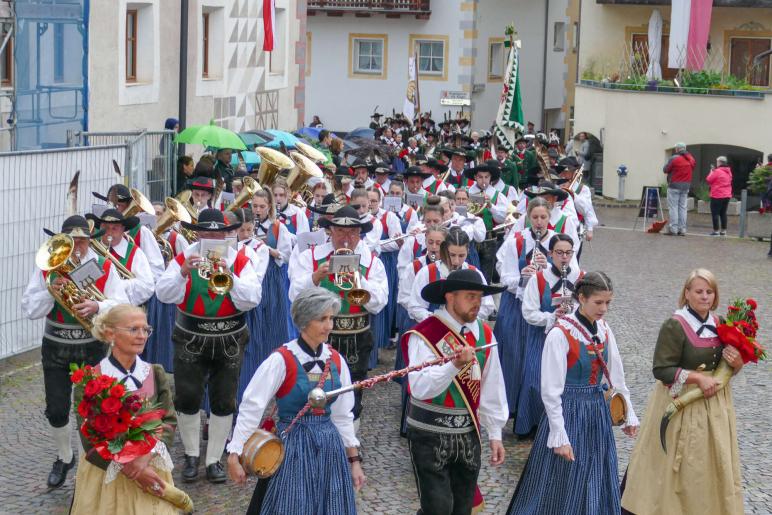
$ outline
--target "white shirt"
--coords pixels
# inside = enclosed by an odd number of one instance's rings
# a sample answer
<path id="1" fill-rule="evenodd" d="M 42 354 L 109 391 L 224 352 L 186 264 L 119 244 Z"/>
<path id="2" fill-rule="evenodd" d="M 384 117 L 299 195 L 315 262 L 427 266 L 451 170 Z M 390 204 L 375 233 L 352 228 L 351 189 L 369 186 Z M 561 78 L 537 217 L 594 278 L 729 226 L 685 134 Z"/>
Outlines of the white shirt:
<path id="1" fill-rule="evenodd" d="M 371 218 L 369 220 L 372 224 L 372 229 L 365 234 L 363 240 L 371 251 L 380 254 L 381 250 L 380 242 L 383 231 L 382 225 L 379 219 L 370 214 L 367 215 Z"/>
<path id="2" fill-rule="evenodd" d="M 590 188 L 584 185 L 582 185 L 578 193 L 575 193 L 574 198 L 574 203 L 576 211 L 584 217 L 584 221 L 587 231 L 592 231 L 598 224 L 598 220 L 592 202 L 592 198 Z"/>
<path id="3" fill-rule="evenodd" d="M 434 176 L 430 176 L 423 180 L 423 187 L 428 193 L 430 188 L 438 180 Z M 438 184 L 435 194 L 448 190 L 448 186 L 444 181 Z"/>
<path id="4" fill-rule="evenodd" d="M 278 224 L 279 229 L 276 250 L 280 253 L 278 257 L 273 258 L 277 266 L 281 266 L 288 261 L 294 245 L 294 237 L 283 223 Z M 264 222 L 255 221 L 255 229 L 256 235 L 260 238 L 265 237 L 267 241 L 267 236 L 273 232 L 273 220 L 267 218 Z"/>
<path id="5" fill-rule="evenodd" d="M 509 413 L 501 368 L 497 348 L 492 348 L 482 372 L 478 413 L 480 423 L 487 431 L 489 440 L 501 440 L 501 431 L 509 417 Z M 418 371 L 410 372 L 408 376 L 411 396 L 420 400 L 430 400 L 448 389 L 459 370 L 451 361 L 443 365 L 428 367 Z M 417 335 L 411 334 L 408 343 L 408 356 L 410 365 L 416 365 L 436 358 L 434 351 Z M 433 314 L 460 334 L 462 325 L 453 318 L 443 306 Z M 475 337 L 479 339 L 479 328 L 476 320 L 465 326 Z M 491 335 L 492 343 L 496 342 L 495 336 Z"/>
<path id="6" fill-rule="evenodd" d="M 496 268 L 499 274 L 501 283 L 507 286 L 508 291 L 522 300 L 522 296 L 524 288 L 519 285 L 521 276 L 521 271 L 519 265 L 520 256 L 517 249 L 517 233 L 513 233 L 508 235 L 497 252 L 496 257 Z M 522 251 L 526 256 L 535 248 L 535 240 L 530 230 L 527 229 L 522 231 L 523 239 L 523 247 Z M 555 233 L 548 229 L 541 241 L 541 247 L 540 252 L 548 251 L 549 241 Z M 572 268 L 579 268 L 572 262 L 569 266 Z"/>
<path id="7" fill-rule="evenodd" d="M 564 214 L 566 217 L 563 227 L 563 234 L 569 235 L 573 241 L 573 246 L 575 253 L 578 252 L 580 245 L 580 241 L 578 235 L 578 219 L 574 214 L 572 217 L 571 213 L 563 211 L 559 206 L 563 203 L 556 203 L 550 213 L 549 225 L 555 228 Z M 521 216 L 515 225 L 515 231 L 524 231 L 527 216 Z"/>
<path id="8" fill-rule="evenodd" d="M 483 219 L 477 216 L 467 214 L 465 217 L 454 211 L 451 219 L 452 221 L 450 225 L 460 227 L 469 237 L 473 242 L 481 242 L 485 239 L 486 231 L 485 225 Z"/>
<path id="9" fill-rule="evenodd" d="M 309 221 L 304 210 L 293 204 L 288 203 L 282 211 L 277 213 L 277 219 L 281 219 L 279 215 L 284 215 L 286 218 L 282 225 L 289 225 L 291 222 L 290 218 L 296 215 L 296 234 L 310 231 Z"/>
<path id="10" fill-rule="evenodd" d="M 142 383 L 144 382 L 152 371 L 152 365 L 144 361 L 137 355 L 133 372 L 129 374 Z M 128 377 L 128 375 L 119 370 L 110 362 L 109 357 L 104 357 L 99 364 L 101 374 L 107 375 L 116 379 L 121 380 Z M 125 389 L 130 392 L 136 391 L 138 389 L 134 381 L 128 380 L 124 383 Z"/>
<path id="11" fill-rule="evenodd" d="M 55 301 L 48 290 L 42 271 L 36 268 L 33 272 L 22 296 L 21 303 L 21 310 L 27 318 L 33 320 L 45 317 L 54 307 Z M 98 302 L 99 313 L 106 311 L 115 305 L 129 303 L 128 297 L 126 296 L 124 282 L 111 264 L 103 292 L 107 300 Z M 84 263 L 92 259 L 97 260 L 97 255 L 90 247 L 81 261 Z"/>
<path id="12" fill-rule="evenodd" d="M 420 218 L 416 210 L 404 202 L 398 216 L 401 225 L 405 219 L 409 211 L 412 211 L 410 218 L 406 227 L 406 231 L 409 232 L 416 224 L 420 223 Z"/>
<path id="13" fill-rule="evenodd" d="M 409 302 L 412 292 L 412 286 L 414 282 L 416 274 L 414 266 L 415 261 L 420 261 L 420 266 L 419 270 L 427 265 L 427 256 L 421 256 L 399 271 L 399 284 L 397 298 L 397 303 L 403 307 L 407 311 L 409 306 Z"/>
<path id="14" fill-rule="evenodd" d="M 124 287 L 130 304 L 137 306 L 141 305 L 148 301 L 154 293 L 155 283 L 152 271 L 148 262 L 147 258 L 141 248 L 137 248 L 132 259 L 130 270 L 135 276 L 133 279 L 124 279 Z M 122 259 L 125 257 L 128 250 L 128 242 L 125 238 L 121 238 L 120 242 L 111 249 Z"/>
<path id="15" fill-rule="evenodd" d="M 378 213 L 377 218 L 383 231 L 383 227 L 382 220 L 385 213 L 386 215 L 386 223 L 388 231 L 388 239 L 394 238 L 396 236 L 402 234 L 402 230 L 399 218 L 395 213 L 390 211 L 388 212 L 381 208 Z M 399 241 L 391 242 L 383 245 L 379 240 L 378 245 L 381 252 L 397 252 L 400 248 Z M 381 238 L 383 235 L 382 231 Z"/>
<path id="16" fill-rule="evenodd" d="M 165 263 L 155 236 L 149 228 L 143 225 L 140 229 L 140 247 L 146 256 L 154 276 L 156 280 L 164 271 L 165 267 Z"/>
<path id="17" fill-rule="evenodd" d="M 251 239 L 238 242 L 239 249 L 246 246 L 245 254 L 250 258 L 256 274 L 258 282 L 262 283 L 264 277 L 267 270 L 267 266 L 269 262 L 270 256 L 267 244 L 256 238 L 249 238 Z"/>
<path id="18" fill-rule="evenodd" d="M 248 311 L 260 304 L 262 292 L 262 281 L 259 281 L 251 260 L 245 264 L 239 275 L 233 274 L 233 286 L 229 293 L 235 308 L 243 312 Z M 158 280 L 156 287 L 156 295 L 161 302 L 171 304 L 180 304 L 184 300 L 188 278 L 182 276 L 180 266 L 176 259 L 170 262 L 166 270 Z M 229 248 L 225 258 L 226 264 L 230 269 L 238 255 L 236 250 Z M 186 258 L 199 252 L 200 242 L 196 242 L 187 248 L 183 254 Z M 199 273 L 194 268 L 189 273 Z"/>
<path id="19" fill-rule="evenodd" d="M 553 448 L 571 444 L 565 429 L 561 397 L 565 386 L 567 370 L 567 356 L 569 345 L 564 332 L 555 326 L 547 335 L 542 353 L 541 366 L 541 395 L 549 425 L 550 430 L 547 442 L 547 448 Z M 623 396 L 627 405 L 627 422 L 625 426 L 638 426 L 639 422 L 632 405 L 630 394 L 625 382 L 623 365 L 614 335 L 605 320 L 597 320 L 599 338 L 603 341 L 604 336 L 608 331 L 608 339 L 605 343 L 608 349 L 607 367 L 615 390 Z M 572 336 L 582 344 L 586 345 L 590 343 L 572 324 L 565 322 L 557 322 L 569 330 Z M 570 316 L 576 323 L 582 325 L 574 314 Z M 603 382 L 608 382 L 604 375 Z"/>
<path id="20" fill-rule="evenodd" d="M 177 235 L 174 246 L 174 256 L 178 255 L 183 252 L 190 244 L 180 231 L 175 231 Z M 169 241 L 171 234 L 171 230 L 168 230 L 164 235 L 164 239 Z"/>
<path id="21" fill-rule="evenodd" d="M 273 352 L 259 367 L 251 379 L 243 395 L 238 411 L 238 415 L 231 440 L 227 447 L 229 453 L 241 454 L 244 445 L 259 426 L 264 412 L 286 377 L 286 368 L 283 356 L 277 352 Z M 356 447 L 360 445 L 354 430 L 352 409 L 354 405 L 354 392 L 348 392 L 337 397 L 331 405 L 331 420 L 338 431 L 345 447 Z M 313 359 L 301 349 L 296 339 L 284 344 L 298 360 L 301 366 Z M 340 378 L 342 388 L 351 384 L 350 372 L 345 360 L 341 356 L 341 365 Z M 325 361 L 331 356 L 329 348 L 325 344 L 318 360 Z M 310 372 L 319 374 L 323 372 L 317 364 Z M 301 367 L 297 373 L 305 373 Z"/>
<path id="22" fill-rule="evenodd" d="M 538 281 L 534 275 L 528 282 L 523 291 L 522 298 L 522 313 L 524 318 L 528 324 L 536 326 L 545 326 L 545 333 L 548 333 L 555 323 L 556 315 L 554 312 L 541 311 L 541 298 L 539 294 Z M 559 282 L 561 277 L 553 272 L 552 267 L 549 267 L 542 272 L 546 281 L 545 290 L 549 290 Z M 570 270 L 566 279 L 575 285 L 580 273 L 580 269 L 576 266 L 569 265 Z"/>
<path id="23" fill-rule="evenodd" d="M 360 240 L 353 253 L 360 255 L 360 264 L 370 269 L 367 278 L 360 275 L 360 286 L 371 294 L 370 301 L 363 306 L 369 313 L 376 315 L 385 307 L 388 301 L 388 284 L 385 269 L 381 260 L 370 251 L 366 243 Z M 334 251 L 333 244 L 328 242 L 322 245 L 307 249 L 298 256 L 297 260 L 291 263 L 288 271 L 290 280 L 289 297 L 290 301 L 294 301 L 298 294 L 306 289 L 314 287 L 312 275 L 314 268 L 314 259 L 318 261 L 329 257 Z"/>
<path id="24" fill-rule="evenodd" d="M 416 275 L 412 283 L 410 296 L 407 309 L 411 318 L 418 322 L 421 322 L 433 314 L 429 310 L 430 304 L 421 297 L 421 291 L 430 282 L 429 277 L 429 266 L 424 266 Z M 478 316 L 485 320 L 495 309 L 493 298 L 491 295 L 483 297 Z M 436 262 L 439 273 L 439 279 L 446 279 L 450 272 L 447 266 L 441 261 Z M 482 273 L 478 268 L 477 272 L 481 277 L 483 284 L 487 284 L 486 279 Z M 461 269 L 469 269 L 468 263 L 464 262 Z"/>
<path id="25" fill-rule="evenodd" d="M 425 246 L 425 233 L 419 233 L 414 236 L 409 236 L 405 238 L 399 252 L 397 265 L 399 274 L 406 267 L 411 264 L 415 259 L 414 247 L 416 242 L 418 242 L 419 248 L 418 254 L 421 254 Z"/>
<path id="26" fill-rule="evenodd" d="M 495 187 L 489 185 L 483 193 L 475 182 L 469 189 L 469 195 L 487 195 L 491 202 L 490 210 L 494 223 L 503 223 L 506 217 L 509 201 L 505 195 L 503 194 L 496 195 L 498 192 Z M 496 202 L 493 203 L 494 196 L 496 196 Z"/>

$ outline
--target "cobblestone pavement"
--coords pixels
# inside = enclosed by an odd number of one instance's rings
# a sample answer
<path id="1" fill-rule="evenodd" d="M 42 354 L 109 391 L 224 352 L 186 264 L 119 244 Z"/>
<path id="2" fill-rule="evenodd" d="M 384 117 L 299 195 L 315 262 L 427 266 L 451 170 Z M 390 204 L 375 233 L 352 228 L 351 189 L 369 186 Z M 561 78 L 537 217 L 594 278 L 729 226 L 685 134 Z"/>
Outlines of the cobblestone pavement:
<path id="1" fill-rule="evenodd" d="M 720 281 L 723 312 L 729 299 L 742 295 L 758 298 L 762 340 L 772 347 L 772 261 L 766 257 L 768 243 L 690 236 L 680 238 L 601 227 L 585 251 L 582 264 L 586 270 L 603 269 L 614 281 L 616 293 L 609 319 L 619 342 L 636 410 L 641 417 L 653 382 L 650 370 L 652 351 L 660 323 L 675 309 L 677 293 L 689 269 L 700 265 L 714 270 Z M 52 460 L 47 425 L 43 416 L 42 372 L 33 355 L 27 368 L 21 366 L 0 376 L 0 488 L 0 513 L 67 513 L 73 489 L 74 470 L 63 488 L 49 492 L 44 483 Z M 357 498 L 360 514 L 414 514 L 418 503 L 406 443 L 398 435 L 399 386 L 388 383 L 366 393 L 361 435 L 368 484 Z M 772 514 L 772 419 L 769 406 L 771 362 L 747 367 L 733 382 L 747 514 Z M 487 499 L 487 513 L 504 513 L 530 449 L 530 444 L 517 442 L 511 434 L 511 428 L 505 432 L 506 464 L 495 469 L 485 464 L 481 472 L 481 487 Z M 183 485 L 197 503 L 197 513 L 244 513 L 254 482 L 244 489 L 231 485 L 213 486 L 202 480 L 192 485 Z M 632 227 L 634 213 L 628 209 L 607 209 L 598 214 L 610 227 Z M 616 430 L 621 470 L 627 465 L 633 441 Z M 387 371 L 393 362 L 393 352 L 382 352 L 378 372 Z M 173 451 L 177 464 L 181 463 L 182 448 L 178 438 Z M 174 481 L 181 484 L 177 468 Z"/>

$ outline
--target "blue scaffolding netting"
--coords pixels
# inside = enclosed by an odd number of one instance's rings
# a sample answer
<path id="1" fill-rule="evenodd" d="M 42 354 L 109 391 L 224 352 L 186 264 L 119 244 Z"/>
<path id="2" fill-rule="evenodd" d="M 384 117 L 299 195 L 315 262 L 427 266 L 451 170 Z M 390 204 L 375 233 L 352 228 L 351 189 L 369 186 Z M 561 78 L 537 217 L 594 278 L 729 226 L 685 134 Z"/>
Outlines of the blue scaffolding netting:
<path id="1" fill-rule="evenodd" d="M 14 89 L 15 97 L 14 110 L 16 130 L 15 141 L 16 150 L 64 147 L 68 130 L 87 130 L 88 91 L 88 16 L 89 0 L 15 0 L 16 23 L 14 52 L 15 74 Z"/>

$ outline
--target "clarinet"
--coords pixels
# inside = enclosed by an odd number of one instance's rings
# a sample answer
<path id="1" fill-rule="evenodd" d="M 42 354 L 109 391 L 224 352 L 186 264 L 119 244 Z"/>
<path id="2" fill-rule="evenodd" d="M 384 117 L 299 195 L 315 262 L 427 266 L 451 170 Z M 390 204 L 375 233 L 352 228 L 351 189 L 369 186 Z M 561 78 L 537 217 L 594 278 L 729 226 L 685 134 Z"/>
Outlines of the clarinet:
<path id="1" fill-rule="evenodd" d="M 542 236 L 541 231 L 535 231 L 534 246 L 532 253 L 531 264 L 535 267 L 537 272 L 541 269 L 541 265 L 538 264 L 537 258 L 543 254 L 539 251 L 539 246 Z M 532 276 L 530 275 L 521 275 L 519 285 L 521 287 L 525 287 L 528 282 Z"/>
<path id="2" fill-rule="evenodd" d="M 566 288 L 567 276 L 567 265 L 563 264 L 561 267 L 561 279 L 562 283 L 561 298 L 562 300 L 560 306 L 566 314 L 573 312 L 573 300 Z"/>

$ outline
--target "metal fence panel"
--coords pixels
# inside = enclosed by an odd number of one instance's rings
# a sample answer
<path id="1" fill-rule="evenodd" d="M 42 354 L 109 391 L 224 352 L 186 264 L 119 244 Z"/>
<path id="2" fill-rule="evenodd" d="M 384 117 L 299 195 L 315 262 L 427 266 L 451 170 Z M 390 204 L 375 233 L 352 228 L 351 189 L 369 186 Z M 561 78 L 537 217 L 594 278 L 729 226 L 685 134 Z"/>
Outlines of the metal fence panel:
<path id="1" fill-rule="evenodd" d="M 57 232 L 66 216 L 66 195 L 69 184 L 75 172 L 80 170 L 78 203 L 78 213 L 83 214 L 90 211 L 93 203 L 92 191 L 104 193 L 116 180 L 111 161 L 124 162 L 127 153 L 125 145 L 71 148 L 57 150 L 10 153 L 0 153 L 0 182 L 3 186 L 0 192 L 0 242 L 0 325 L 0 359 L 39 346 L 44 323 L 40 320 L 30 321 L 21 313 L 20 304 L 23 291 L 34 270 L 34 258 L 36 251 L 46 237 L 42 230 L 45 227 Z"/>

